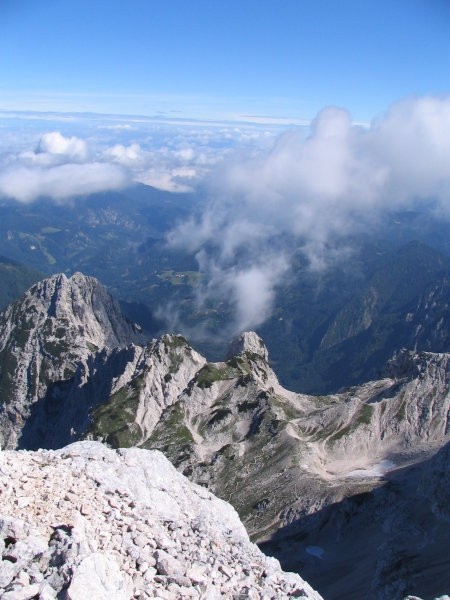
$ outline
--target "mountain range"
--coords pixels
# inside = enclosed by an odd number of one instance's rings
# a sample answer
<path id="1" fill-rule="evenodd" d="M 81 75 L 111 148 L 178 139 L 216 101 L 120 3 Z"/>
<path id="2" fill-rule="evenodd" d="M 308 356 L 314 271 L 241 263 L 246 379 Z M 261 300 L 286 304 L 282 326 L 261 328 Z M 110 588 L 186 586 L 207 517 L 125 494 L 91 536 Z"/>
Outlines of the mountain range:
<path id="1" fill-rule="evenodd" d="M 114 447 L 137 447 L 162 450 L 183 474 L 233 504 L 254 541 L 281 560 L 282 565 L 300 572 L 329 600 L 352 597 L 397 600 L 414 593 L 429 597 L 448 592 L 446 541 L 450 532 L 447 505 L 449 422 L 449 354 L 414 350 L 400 350 L 386 363 L 383 376 L 332 395 L 315 396 L 290 392 L 281 386 L 269 362 L 268 351 L 258 334 L 248 331 L 234 340 L 224 361 L 209 362 L 180 335 L 168 334 L 147 343 L 141 329 L 122 316 L 119 305 L 96 280 L 78 273 L 70 277 L 59 274 L 38 283 L 0 315 L 0 378 L 1 394 L 0 433 L 3 447 L 33 450 L 39 448 L 56 449 L 81 439 L 99 439 Z M 439 340 L 442 305 L 433 304 L 433 299 L 445 293 L 445 277 L 440 288 L 430 284 L 429 296 L 422 299 L 430 327 Z M 366 327 L 365 313 L 356 316 L 351 328 Z M 328 343 L 342 335 L 337 327 L 329 327 Z M 388 293 L 378 301 L 380 306 L 391 301 Z M 414 313 L 407 323 L 419 318 Z"/>
<path id="2" fill-rule="evenodd" d="M 446 221 L 420 212 L 405 211 L 394 214 L 364 234 L 342 241 L 346 249 L 341 259 L 330 260 L 329 268 L 315 271 L 308 266 L 300 240 L 286 238 L 274 241 L 290 259 L 290 268 L 274 290 L 272 311 L 256 331 L 264 340 L 269 350 L 271 361 L 283 386 L 298 392 L 325 394 L 378 377 L 393 352 L 403 347 L 419 350 L 450 351 L 447 291 L 450 268 L 449 228 Z M 4 200 L 0 203 L 0 254 L 47 275 L 64 272 L 68 277 L 78 271 L 99 278 L 119 301 L 123 312 L 132 320 L 140 323 L 149 339 L 174 330 L 187 336 L 199 351 L 211 360 L 221 360 L 225 354 L 235 309 L 229 297 L 200 302 L 209 281 L 192 250 L 167 244 L 167 236 L 179 222 L 201 213 L 203 205 L 201 194 L 169 194 L 141 185 L 120 192 L 95 194 L 57 205 L 43 198 L 28 206 Z M 35 276 L 31 281 L 18 278 L 14 290 L 4 301 L 4 305 L 16 298 L 42 276 Z M 202 248 L 214 262 L 221 258 L 211 246 Z"/>

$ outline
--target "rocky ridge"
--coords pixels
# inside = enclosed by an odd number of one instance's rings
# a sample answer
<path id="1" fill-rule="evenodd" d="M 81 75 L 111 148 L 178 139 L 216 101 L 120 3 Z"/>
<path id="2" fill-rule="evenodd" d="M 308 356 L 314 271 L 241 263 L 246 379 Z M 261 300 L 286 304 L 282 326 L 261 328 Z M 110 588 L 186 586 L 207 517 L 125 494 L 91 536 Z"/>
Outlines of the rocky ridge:
<path id="1" fill-rule="evenodd" d="M 253 545 L 233 508 L 203 488 L 188 482 L 159 452 L 136 449 L 112 450 L 97 442 L 78 442 L 58 451 L 16 452 L 0 452 L 0 548 L 2 559 L 0 566 L 0 593 L 4 600 L 50 599 L 84 600 L 89 597 L 104 600 L 200 598 L 206 600 L 215 600 L 220 598 L 266 600 L 298 597 L 320 600 L 321 596 L 297 575 L 282 572 L 276 560 L 265 556 Z"/>
<path id="2" fill-rule="evenodd" d="M 401 599 L 411 579 L 411 564 L 418 564 L 425 571 L 441 541 L 420 524 L 419 512 L 414 510 L 416 492 L 403 494 L 400 513 L 388 507 L 393 484 L 385 485 L 393 473 L 402 468 L 409 469 L 429 458 L 449 440 L 449 393 L 450 355 L 402 351 L 388 364 L 383 378 L 329 397 L 315 397 L 291 393 L 281 387 L 268 363 L 267 349 L 255 333 L 245 333 L 233 345 L 231 355 L 226 362 L 204 364 L 180 395 L 162 413 L 152 433 L 142 446 L 161 449 L 182 472 L 234 505 L 254 539 L 261 542 L 273 539 L 267 546 L 269 552 L 277 554 L 291 568 L 306 574 L 330 599 L 348 596 L 388 600 Z M 365 539 L 362 533 L 373 527 L 371 539 L 381 538 L 375 548 L 360 548 L 361 559 L 354 561 L 368 566 L 350 570 L 350 574 L 335 576 L 336 569 L 348 572 L 347 560 L 341 552 L 339 539 L 347 541 L 349 557 L 357 539 Z M 426 540 L 418 545 L 416 536 L 386 536 L 390 520 L 399 520 L 399 514 L 409 514 L 410 521 L 402 531 L 422 530 Z M 365 509 L 351 508 L 351 513 L 359 515 L 360 531 L 356 526 L 347 528 L 349 505 L 358 507 L 363 497 Z M 104 434 L 109 441 L 114 441 L 114 429 L 97 428 L 95 412 L 92 432 Z M 318 547 L 322 553 L 322 543 L 327 547 L 327 561 L 304 549 Z M 115 409 L 112 403 L 101 408 L 104 417 Z M 328 519 L 341 523 L 337 529 L 326 525 Z M 411 542 L 418 557 L 411 563 Z M 440 522 L 435 531 L 446 531 L 446 525 Z M 423 516 L 426 523 L 441 517 Z M 392 543 L 387 553 L 384 541 L 388 538 Z M 374 512 L 384 517 L 371 519 Z M 125 429 L 134 426 L 132 418 Z M 404 563 L 409 567 L 404 569 L 397 566 Z"/>
<path id="3" fill-rule="evenodd" d="M 58 448 L 83 437 L 107 438 L 109 443 L 115 447 L 142 445 L 148 438 L 164 410 L 174 402 L 206 361 L 190 347 L 184 338 L 167 334 L 158 340 L 154 340 L 143 346 L 132 344 L 122 348 L 104 349 L 94 354 L 85 362 L 80 363 L 72 379 L 64 384 L 64 391 L 55 402 L 53 397 L 43 398 L 33 406 L 21 434 L 19 447 L 31 449 L 46 448 Z"/>

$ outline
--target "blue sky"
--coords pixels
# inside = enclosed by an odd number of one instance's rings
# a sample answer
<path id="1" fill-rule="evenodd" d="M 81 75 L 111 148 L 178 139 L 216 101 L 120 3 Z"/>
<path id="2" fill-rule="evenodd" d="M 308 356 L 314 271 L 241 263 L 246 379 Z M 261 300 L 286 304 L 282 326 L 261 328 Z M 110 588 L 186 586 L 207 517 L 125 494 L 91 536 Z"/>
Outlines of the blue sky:
<path id="1" fill-rule="evenodd" d="M 167 243 L 197 252 L 199 267 L 207 276 L 199 298 L 230 298 L 236 308 L 235 328 L 257 327 L 271 312 L 276 287 L 290 270 L 290 253 L 273 245 L 274 236 L 296 238 L 311 268 L 319 271 L 348 256 L 352 237 L 379 224 L 387 213 L 430 206 L 440 219 L 450 220 L 450 6 L 446 0 L 0 0 L 0 198 L 27 203 L 46 197 L 59 204 L 93 192 L 123 189 L 138 182 L 173 192 L 194 192 L 201 203 L 200 213 L 171 233 Z M 238 260 L 243 254 L 249 258 L 244 265 Z M 217 248 L 211 256 L 204 249 Z"/>
<path id="2" fill-rule="evenodd" d="M 328 105 L 342 106 L 349 110 L 355 120 L 366 121 L 383 112 L 392 102 L 411 95 L 446 94 L 449 87 L 447 77 L 450 54 L 449 9 L 446 0 L 250 0 L 38 0 L 0 0 L 0 110 L 75 111 L 231 119 L 246 115 L 279 117 L 296 120 L 313 118 L 320 109 Z"/>

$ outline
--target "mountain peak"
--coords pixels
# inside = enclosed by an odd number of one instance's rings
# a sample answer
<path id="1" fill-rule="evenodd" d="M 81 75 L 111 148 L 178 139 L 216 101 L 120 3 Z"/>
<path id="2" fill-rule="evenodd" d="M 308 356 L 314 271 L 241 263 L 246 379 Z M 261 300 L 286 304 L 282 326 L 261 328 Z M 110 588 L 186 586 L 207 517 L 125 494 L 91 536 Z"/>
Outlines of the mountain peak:
<path id="1" fill-rule="evenodd" d="M 39 400 L 42 407 L 52 393 L 57 393 L 58 386 L 68 385 L 77 371 L 98 351 L 108 348 L 123 347 L 144 341 L 137 328 L 122 315 L 118 303 L 95 278 L 76 273 L 71 278 L 63 274 L 56 274 L 34 285 L 18 300 L 0 313 L 0 404 L 9 406 L 14 417 L 5 411 L 0 413 L 0 440 L 3 446 L 14 447 L 23 424 L 30 414 L 31 406 Z"/>
<path id="2" fill-rule="evenodd" d="M 139 343 L 144 341 L 135 326 L 124 318 L 117 302 L 96 278 L 77 272 L 68 277 L 63 273 L 53 275 L 37 283 L 28 290 L 23 298 L 16 303 L 39 314 L 41 319 L 52 318 L 69 322 L 92 344 L 100 348 L 106 346 L 110 347 L 123 346 L 131 342 Z"/>
<path id="3" fill-rule="evenodd" d="M 243 353 L 248 352 L 259 356 L 268 362 L 268 351 L 262 339 L 253 331 L 249 331 L 241 333 L 241 334 L 233 339 L 229 346 L 227 357 L 228 359 Z"/>

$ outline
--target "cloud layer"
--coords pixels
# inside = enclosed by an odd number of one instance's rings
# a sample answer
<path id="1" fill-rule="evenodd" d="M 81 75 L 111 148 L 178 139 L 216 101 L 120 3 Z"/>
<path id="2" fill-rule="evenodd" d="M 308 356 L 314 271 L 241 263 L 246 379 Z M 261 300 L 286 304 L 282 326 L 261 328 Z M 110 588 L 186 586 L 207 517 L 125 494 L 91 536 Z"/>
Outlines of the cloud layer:
<path id="1" fill-rule="evenodd" d="M 74 116 L 64 116 L 57 120 L 57 115 L 23 115 L 20 120 L 15 114 L 8 119 L 0 115 L 2 134 L 0 141 L 0 195 L 23 202 L 30 202 L 44 195 L 59 201 L 81 194 L 120 188 L 135 182 L 144 183 L 167 191 L 178 192 L 192 191 L 219 162 L 235 147 L 264 146 L 277 129 L 251 125 L 237 127 L 230 124 L 176 123 L 165 124 L 157 120 L 137 119 L 122 123 L 118 117 L 110 123 L 105 118 L 91 119 Z M 52 131 L 42 131 L 42 127 L 52 125 L 52 119 L 57 127 Z"/>
<path id="2" fill-rule="evenodd" d="M 119 169 L 112 165 L 95 162 L 84 164 L 65 164 L 48 168 L 36 167 L 32 168 L 23 166 L 15 168 L 0 174 L 0 194 L 10 197 L 21 202 L 30 202 L 40 197 L 47 197 L 59 201 L 100 191 L 119 189 L 125 186 L 129 181 L 125 174 Z"/>
<path id="3" fill-rule="evenodd" d="M 323 269 L 339 256 L 345 255 L 348 236 L 365 231 L 389 212 L 433 202 L 443 215 L 450 216 L 450 98 L 425 97 L 408 99 L 392 106 L 385 115 L 367 127 L 353 125 L 348 111 L 333 107 L 325 108 L 316 117 L 306 138 L 301 131 L 288 131 L 279 136 L 271 148 L 250 158 L 241 155 L 230 157 L 214 174 L 209 183 L 209 202 L 203 207 L 201 215 L 181 225 L 169 235 L 169 244 L 195 251 L 208 283 L 199 295 L 201 301 L 219 295 L 231 299 L 236 308 L 235 329 L 258 326 L 270 312 L 276 287 L 288 269 L 287 245 L 278 243 L 283 238 L 292 240 L 301 247 L 311 269 Z"/>
<path id="4" fill-rule="evenodd" d="M 47 197 L 58 201 L 99 191 L 120 189 L 130 183 L 130 176 L 120 167 L 104 161 L 100 158 L 91 156 L 86 141 L 74 136 L 66 137 L 57 131 L 43 133 L 35 150 L 27 150 L 16 153 L 7 153 L 0 168 L 0 195 L 22 202 L 30 202 L 42 197 Z"/>
<path id="5" fill-rule="evenodd" d="M 290 266 L 290 248 L 300 249 L 311 269 L 321 270 L 348 251 L 348 237 L 363 232 L 382 220 L 386 213 L 432 202 L 444 219 L 450 215 L 450 97 L 408 98 L 394 105 L 382 116 L 366 126 L 355 125 L 346 109 L 327 107 L 319 113 L 308 130 L 300 127 L 287 131 L 265 125 L 186 122 L 182 124 L 142 119 L 91 121 L 65 117 L 51 131 L 51 120 L 28 121 L 21 129 L 12 120 L 10 129 L 0 120 L 0 195 L 28 203 L 44 195 L 59 201 L 82 194 L 121 188 L 136 181 L 174 192 L 202 189 L 205 199 L 198 216 L 186 221 L 168 235 L 168 244 L 196 253 L 200 269 L 204 272 L 204 285 L 197 290 L 199 306 L 225 298 L 235 313 L 233 331 L 260 325 L 271 312 L 277 286 L 288 273 Z"/>

